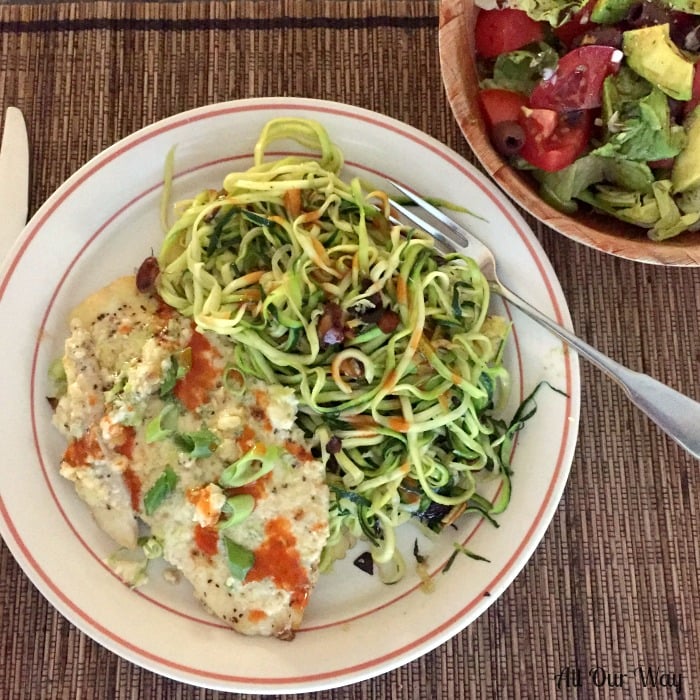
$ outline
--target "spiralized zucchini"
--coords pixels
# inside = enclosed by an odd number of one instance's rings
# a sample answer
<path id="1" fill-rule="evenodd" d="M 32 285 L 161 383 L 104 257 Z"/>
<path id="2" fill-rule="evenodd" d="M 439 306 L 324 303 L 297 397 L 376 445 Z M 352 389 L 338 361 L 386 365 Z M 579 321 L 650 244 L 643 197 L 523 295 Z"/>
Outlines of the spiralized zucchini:
<path id="1" fill-rule="evenodd" d="M 254 151 L 254 164 L 249 170 L 227 174 L 220 191 L 205 190 L 183 205 L 159 252 L 159 292 L 165 302 L 196 321 L 197 327 L 229 336 L 235 343 L 235 365 L 240 374 L 293 388 L 299 401 L 299 423 L 308 434 L 315 435 L 325 458 L 331 495 L 331 534 L 322 566 L 328 566 L 357 537 L 369 540 L 373 557 L 387 581 L 399 579 L 405 566 L 395 544 L 395 528 L 415 516 L 437 531 L 465 511 L 490 516 L 505 507 L 509 493 L 508 426 L 493 416 L 498 397 L 507 393 L 509 378 L 500 358 L 509 327 L 503 318 L 488 315 L 489 285 L 473 260 L 461 254 L 439 254 L 428 234 L 393 222 L 386 192 L 369 188 L 360 179 L 342 180 L 343 156 L 321 125 L 308 119 L 274 119 L 264 127 Z M 318 155 L 293 155 L 266 162 L 265 153 L 272 142 L 291 138 Z M 494 479 L 504 481 L 499 502 L 493 505 L 482 493 L 494 491 Z"/>

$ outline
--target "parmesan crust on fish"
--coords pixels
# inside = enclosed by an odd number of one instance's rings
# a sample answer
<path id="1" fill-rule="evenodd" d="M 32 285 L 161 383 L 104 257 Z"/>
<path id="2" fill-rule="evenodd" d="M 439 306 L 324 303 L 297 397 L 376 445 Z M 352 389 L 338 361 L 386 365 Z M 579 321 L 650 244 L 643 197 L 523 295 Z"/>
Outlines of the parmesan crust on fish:
<path id="1" fill-rule="evenodd" d="M 328 497 L 324 468 L 296 423 L 296 401 L 291 389 L 244 378 L 234 367 L 235 345 L 227 337 L 196 331 L 191 321 L 162 303 L 157 296 L 138 291 L 133 277 L 123 277 L 89 297 L 73 311 L 62 361 L 66 382 L 55 409 L 54 423 L 68 441 L 59 472 L 74 483 L 77 494 L 86 502 L 99 526 L 123 548 L 136 549 L 145 528 L 162 549 L 164 559 L 181 571 L 205 607 L 240 633 L 290 638 L 299 626 L 311 591 L 317 581 L 320 556 L 328 537 Z"/>

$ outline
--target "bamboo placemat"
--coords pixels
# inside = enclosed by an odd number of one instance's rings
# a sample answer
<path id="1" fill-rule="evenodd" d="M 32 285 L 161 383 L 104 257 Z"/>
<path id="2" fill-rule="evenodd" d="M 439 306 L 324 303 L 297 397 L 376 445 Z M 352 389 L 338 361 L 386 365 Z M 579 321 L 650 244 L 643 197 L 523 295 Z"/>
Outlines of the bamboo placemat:
<path id="1" fill-rule="evenodd" d="M 580 439 L 568 487 L 554 519 L 534 557 L 503 596 L 462 633 L 419 660 L 371 681 L 301 697 L 383 699 L 700 697 L 700 543 L 698 466 L 633 408 L 612 383 L 584 365 Z M 234 0 L 230 2 L 101 2 L 0 5 L 0 107 L 17 104 L 27 117 L 32 147 L 32 212 L 76 168 L 116 140 L 153 121 L 195 106 L 234 98 L 289 95 L 337 100 L 382 112 L 426 131 L 475 162 L 454 123 L 442 90 L 438 60 L 438 0 Z M 571 242 L 529 219 L 560 277 L 578 332 L 592 343 L 633 369 L 643 371 L 700 398 L 700 352 L 698 343 L 700 271 L 643 266 L 604 255 Z M 235 696 L 183 685 L 134 666 L 100 647 L 54 611 L 26 578 L 4 545 L 0 550 L 0 698 L 86 699 L 219 698 Z M 682 687 L 645 687 L 637 667 L 674 675 Z"/>

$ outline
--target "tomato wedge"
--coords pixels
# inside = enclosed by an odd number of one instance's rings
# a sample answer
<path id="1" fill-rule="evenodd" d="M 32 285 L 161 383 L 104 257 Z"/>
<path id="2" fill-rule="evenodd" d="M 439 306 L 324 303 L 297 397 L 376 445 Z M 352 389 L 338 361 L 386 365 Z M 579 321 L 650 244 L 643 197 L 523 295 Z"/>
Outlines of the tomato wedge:
<path id="1" fill-rule="evenodd" d="M 528 101 L 527 96 L 514 91 L 497 88 L 489 88 L 480 91 L 479 95 L 479 99 L 487 128 L 491 131 L 494 125 L 505 121 L 518 121 L 521 114 L 522 108 L 528 105 Z"/>
<path id="2" fill-rule="evenodd" d="M 532 91 L 530 98 L 530 104 L 533 108 L 554 110 L 558 112 L 575 111 L 595 108 L 601 106 L 603 83 L 606 77 L 618 72 L 623 55 L 621 51 L 610 46 L 596 45 L 586 45 L 573 50 L 561 57 L 552 76 L 539 82 Z"/>
<path id="3" fill-rule="evenodd" d="M 524 11 L 510 8 L 491 10 L 480 10 L 477 16 L 475 28 L 475 47 L 478 55 L 494 58 L 501 54 L 516 50 L 530 43 L 542 40 L 544 36 L 542 25 L 528 16 Z"/>
<path id="4" fill-rule="evenodd" d="M 525 134 L 525 142 L 519 153 L 521 157 L 532 165 L 548 172 L 555 172 L 564 168 L 573 163 L 586 149 L 589 139 L 592 122 L 591 112 L 583 111 L 569 115 L 560 115 L 555 110 L 541 109 L 524 109 L 519 120 Z"/>

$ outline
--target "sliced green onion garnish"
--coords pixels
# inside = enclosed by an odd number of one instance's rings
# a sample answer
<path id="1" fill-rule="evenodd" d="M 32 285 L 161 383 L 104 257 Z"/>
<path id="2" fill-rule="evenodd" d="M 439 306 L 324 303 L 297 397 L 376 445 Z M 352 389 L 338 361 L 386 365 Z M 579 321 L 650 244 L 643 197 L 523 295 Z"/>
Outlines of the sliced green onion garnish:
<path id="1" fill-rule="evenodd" d="M 171 394 L 178 380 L 185 376 L 191 367 L 192 358 L 191 355 L 191 349 L 189 346 L 179 350 L 172 355 L 170 365 L 163 378 L 160 389 L 160 395 L 163 399 Z"/>
<path id="2" fill-rule="evenodd" d="M 181 432 L 173 434 L 173 439 L 180 450 L 193 459 L 211 456 L 219 443 L 219 438 L 213 433 L 205 428 L 201 430 L 187 433 Z"/>
<path id="3" fill-rule="evenodd" d="M 255 506 L 255 500 L 253 496 L 249 494 L 238 494 L 228 498 L 222 510 L 223 514 L 227 516 L 226 520 L 221 521 L 220 528 L 227 528 L 242 522 L 251 514 Z"/>
<path id="4" fill-rule="evenodd" d="M 226 549 L 228 567 L 233 577 L 239 580 L 243 581 L 255 562 L 255 556 L 252 551 L 227 537 L 223 537 Z"/>
<path id="5" fill-rule="evenodd" d="M 171 436 L 174 432 L 177 425 L 177 409 L 174 403 L 167 403 L 163 408 L 160 413 L 147 424 L 145 432 L 146 442 L 150 443 L 163 440 Z"/>
<path id="6" fill-rule="evenodd" d="M 140 545 L 147 559 L 157 559 L 163 557 L 163 547 L 161 542 L 155 537 L 151 536 L 152 537 L 144 538 L 144 542 L 140 542 Z"/>
<path id="7" fill-rule="evenodd" d="M 277 446 L 271 445 L 265 447 L 265 451 L 261 454 L 260 445 L 255 445 L 239 459 L 227 467 L 220 477 L 219 484 L 226 488 L 234 488 L 246 485 L 270 472 L 279 461 L 281 457 L 281 449 Z"/>
<path id="8" fill-rule="evenodd" d="M 226 390 L 230 393 L 236 396 L 243 396 L 246 390 L 246 380 L 244 374 L 237 369 L 234 365 L 228 365 L 223 374 L 223 383 Z"/>
<path id="9" fill-rule="evenodd" d="M 63 363 L 62 358 L 57 358 L 51 362 L 48 372 L 48 375 L 54 386 L 58 395 L 62 395 L 66 392 L 67 384 L 65 369 Z"/>
<path id="10" fill-rule="evenodd" d="M 177 475 L 171 467 L 167 466 L 147 493 L 144 498 L 144 507 L 147 515 L 152 515 L 155 511 L 170 494 L 174 491 L 177 481 Z"/>

